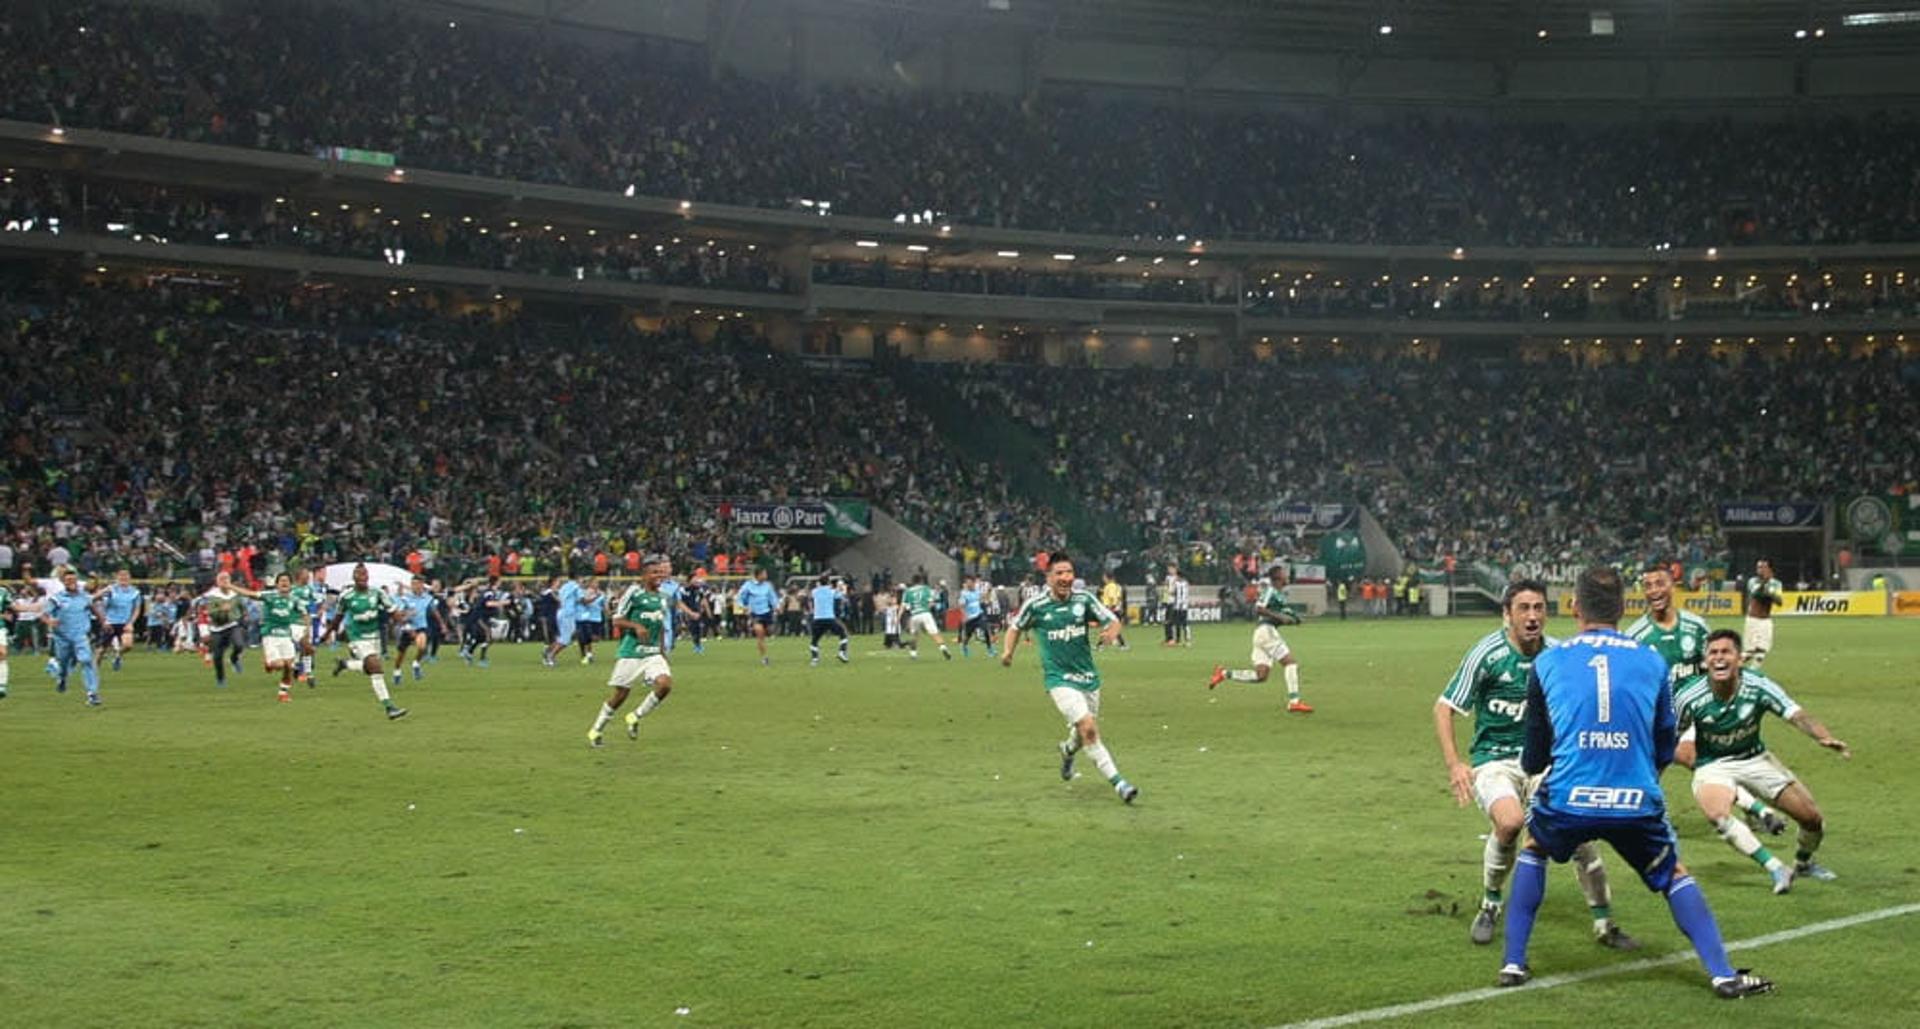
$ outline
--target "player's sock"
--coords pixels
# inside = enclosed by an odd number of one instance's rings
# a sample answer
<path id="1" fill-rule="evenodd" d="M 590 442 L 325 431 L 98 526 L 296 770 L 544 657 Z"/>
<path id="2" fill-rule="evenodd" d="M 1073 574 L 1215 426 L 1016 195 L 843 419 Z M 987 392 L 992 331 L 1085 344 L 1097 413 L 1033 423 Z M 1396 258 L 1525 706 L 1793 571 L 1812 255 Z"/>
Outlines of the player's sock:
<path id="1" fill-rule="evenodd" d="M 1107 749 L 1103 743 L 1096 742 L 1087 745 L 1083 748 L 1092 759 L 1100 772 L 1104 776 L 1111 782 L 1117 783 L 1119 776 L 1116 765 Z"/>
<path id="2" fill-rule="evenodd" d="M 1610 920 L 1610 888 L 1604 864 L 1596 847 L 1590 842 L 1577 847 L 1572 859 L 1578 882 L 1598 928 L 1603 929 Z"/>
<path id="3" fill-rule="evenodd" d="M 1283 668 L 1283 675 L 1290 700 L 1298 700 L 1300 696 L 1299 669 L 1297 664 L 1285 664 Z"/>
<path id="4" fill-rule="evenodd" d="M 1076 754 L 1082 747 L 1081 741 L 1077 732 L 1070 730 L 1069 736 L 1062 746 L 1068 754 Z"/>
<path id="5" fill-rule="evenodd" d="M 1734 790 L 1734 804 L 1735 808 L 1758 817 L 1766 808 L 1754 795 L 1743 786 L 1735 785 Z"/>
<path id="6" fill-rule="evenodd" d="M 952 655 L 947 645 L 942 643 L 939 648 L 944 657 L 951 660 Z"/>
<path id="7" fill-rule="evenodd" d="M 643 700 L 635 712 L 635 718 L 644 718 L 664 702 L 665 697 L 655 692 L 650 691 Z"/>
<path id="8" fill-rule="evenodd" d="M 1512 879 L 1512 888 L 1506 911 L 1506 936 L 1504 960 L 1507 964 L 1525 966 L 1530 937 L 1546 886 L 1546 857 L 1530 850 L 1521 853 L 1517 859 Z"/>
<path id="9" fill-rule="evenodd" d="M 4 696 L 10 681 L 10 675 L 8 661 L 4 658 L 0 658 L 0 696 Z"/>
<path id="10" fill-rule="evenodd" d="M 615 711 L 613 707 L 603 702 L 592 727 L 591 731 L 596 734 L 602 732 L 607 723 L 614 717 Z"/>
<path id="11" fill-rule="evenodd" d="M 1251 669 L 1235 669 L 1227 672 L 1227 678 L 1232 681 L 1246 683 L 1254 683 L 1259 681 L 1258 673 Z"/>
<path id="12" fill-rule="evenodd" d="M 367 673 L 373 691 L 376 697 L 383 705 L 390 710 L 393 706 L 385 679 L 380 673 L 372 672 Z"/>
<path id="13" fill-rule="evenodd" d="M 811 659 L 816 662 L 820 659 L 820 651 L 816 642 L 809 647 Z"/>
<path id="14" fill-rule="evenodd" d="M 1770 870 L 1778 866 L 1778 861 L 1761 843 L 1741 818 L 1732 813 L 1714 823 L 1717 831 L 1724 840 L 1737 851 Z"/>
<path id="15" fill-rule="evenodd" d="M 1483 850 L 1483 884 L 1486 894 L 1486 900 L 1494 904 L 1499 904 L 1502 890 L 1512 868 L 1518 842 L 1517 838 L 1503 845 L 1499 842 L 1497 834 L 1489 832 Z"/>
<path id="16" fill-rule="evenodd" d="M 1824 826 L 1819 830 L 1810 830 L 1803 828 L 1798 833 L 1796 856 L 1796 861 L 1801 864 L 1810 863 L 1815 852 L 1819 848 L 1824 836 Z"/>
<path id="17" fill-rule="evenodd" d="M 1703 894 L 1691 876 L 1682 876 L 1669 886 L 1666 893 L 1671 913 L 1676 924 L 1691 941 L 1703 965 L 1714 980 L 1732 977 L 1735 973 L 1727 957 L 1720 931 Z"/>
<path id="18" fill-rule="evenodd" d="M 99 690 L 98 672 L 95 663 L 88 662 L 81 665 L 81 670 L 85 692 L 90 695 L 97 694 Z"/>

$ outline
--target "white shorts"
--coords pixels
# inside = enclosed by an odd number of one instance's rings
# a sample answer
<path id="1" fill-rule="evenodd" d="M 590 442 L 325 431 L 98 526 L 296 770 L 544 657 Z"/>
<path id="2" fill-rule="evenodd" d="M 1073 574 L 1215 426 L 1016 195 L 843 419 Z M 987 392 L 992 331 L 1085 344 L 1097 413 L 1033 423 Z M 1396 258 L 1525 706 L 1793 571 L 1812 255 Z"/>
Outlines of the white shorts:
<path id="1" fill-rule="evenodd" d="M 1720 759 L 1695 769 L 1691 785 L 1696 795 L 1703 785 L 1719 785 L 1732 789 L 1738 786 L 1744 786 L 1757 797 L 1771 802 L 1796 781 L 1796 776 L 1770 751 L 1763 751 L 1760 755 L 1739 759 Z"/>
<path id="2" fill-rule="evenodd" d="M 670 668 L 664 656 L 656 655 L 644 658 L 622 658 L 617 660 L 612 670 L 608 685 L 615 688 L 628 688 L 637 682 L 645 686 L 651 686 L 658 678 L 670 676 Z"/>
<path id="3" fill-rule="evenodd" d="M 1290 649 L 1275 626 L 1263 622 L 1254 630 L 1252 638 L 1251 662 L 1256 666 L 1264 665 L 1269 666 L 1279 665 L 1290 653 Z"/>
<path id="4" fill-rule="evenodd" d="M 266 663 L 288 662 L 297 658 L 297 649 L 291 637 L 263 636 L 261 645 Z"/>
<path id="5" fill-rule="evenodd" d="M 1750 616 L 1745 619 L 1743 633 L 1744 656 L 1757 654 L 1764 655 L 1772 649 L 1774 618 L 1755 618 Z"/>
<path id="6" fill-rule="evenodd" d="M 348 642 L 348 651 L 351 660 L 357 661 L 372 657 L 377 657 L 380 652 L 380 646 L 378 640 L 353 640 Z"/>
<path id="7" fill-rule="evenodd" d="M 0 649 L 7 648 L 11 646 L 10 636 L 10 632 L 4 623 L 0 623 Z"/>
<path id="8" fill-rule="evenodd" d="M 938 636 L 939 632 L 937 624 L 932 614 L 923 612 L 912 615 L 909 623 L 908 632 L 912 634 L 924 634 L 932 636 Z"/>
<path id="9" fill-rule="evenodd" d="M 1517 757 L 1486 762 L 1472 769 L 1472 779 L 1474 796 L 1482 811 L 1491 817 L 1491 809 L 1496 802 L 1504 798 L 1511 798 L 1525 808 L 1529 794 L 1529 778 Z"/>
<path id="10" fill-rule="evenodd" d="M 1100 691 L 1084 691 L 1070 687 L 1053 687 L 1048 690 L 1049 697 L 1070 726 L 1075 725 L 1088 716 L 1098 717 L 1100 705 Z"/>

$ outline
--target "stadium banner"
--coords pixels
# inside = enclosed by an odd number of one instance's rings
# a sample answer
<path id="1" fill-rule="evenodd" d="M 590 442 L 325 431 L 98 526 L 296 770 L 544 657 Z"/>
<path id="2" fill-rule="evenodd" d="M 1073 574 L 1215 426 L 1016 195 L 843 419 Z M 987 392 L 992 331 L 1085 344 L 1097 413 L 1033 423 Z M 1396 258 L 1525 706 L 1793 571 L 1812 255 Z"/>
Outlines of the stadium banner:
<path id="1" fill-rule="evenodd" d="M 1357 519 L 1358 509 L 1344 504 L 1289 503 L 1281 505 L 1273 511 L 1272 520 L 1277 526 L 1288 527 L 1304 526 L 1324 530 L 1329 530 L 1346 527 Z"/>
<path id="2" fill-rule="evenodd" d="M 1920 617 L 1920 591 L 1900 591 L 1892 594 L 1891 613 L 1898 616 L 1913 617 Z"/>
<path id="3" fill-rule="evenodd" d="M 1788 591 L 1783 593 L 1783 602 L 1774 609 L 1775 616 L 1887 616 L 1889 609 L 1887 593 L 1880 591 L 1834 591 L 1802 592 Z"/>
<path id="4" fill-rule="evenodd" d="M 1693 591 L 1676 589 L 1672 591 L 1672 603 L 1679 608 L 1707 618 L 1734 618 L 1744 613 L 1743 597 L 1738 591 Z M 1636 590 L 1629 590 L 1626 596 L 1626 615 L 1635 616 L 1646 613 L 1647 603 L 1644 594 Z"/>
<path id="5" fill-rule="evenodd" d="M 1289 572 L 1289 581 L 1301 583 L 1326 583 L 1328 576 L 1326 565 L 1306 563 L 1292 563 Z"/>
<path id="6" fill-rule="evenodd" d="M 839 538 L 857 538 L 868 534 L 871 526 L 871 511 L 868 503 L 855 501 L 807 502 L 793 504 L 737 503 L 722 506 L 721 515 L 737 527 L 775 534 L 822 535 Z"/>
<path id="7" fill-rule="evenodd" d="M 1727 528 L 1817 528 L 1823 524 L 1823 505 L 1817 503 L 1750 501 L 1718 505 L 1718 518 L 1721 526 Z"/>
<path id="8" fill-rule="evenodd" d="M 1893 557 L 1920 557 L 1920 494 L 1904 495 L 1884 494 L 1857 496 L 1845 502 L 1841 509 L 1842 535 L 1852 540 L 1863 553 L 1875 553 Z"/>

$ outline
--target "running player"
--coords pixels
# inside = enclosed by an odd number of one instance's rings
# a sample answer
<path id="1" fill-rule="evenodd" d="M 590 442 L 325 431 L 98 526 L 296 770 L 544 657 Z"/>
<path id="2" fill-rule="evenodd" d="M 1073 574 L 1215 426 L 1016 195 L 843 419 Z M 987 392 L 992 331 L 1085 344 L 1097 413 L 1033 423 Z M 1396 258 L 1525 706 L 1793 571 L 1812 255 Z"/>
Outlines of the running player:
<path id="1" fill-rule="evenodd" d="M 1130 649 L 1124 633 L 1124 625 L 1127 617 L 1125 588 L 1120 584 L 1112 571 L 1108 571 L 1103 574 L 1103 583 L 1100 595 L 1100 602 L 1122 620 L 1123 630 L 1116 638 L 1118 649 L 1125 651 Z"/>
<path id="2" fill-rule="evenodd" d="M 469 579 L 458 587 L 466 593 L 466 609 L 461 622 L 462 645 L 459 656 L 469 664 L 477 663 L 480 668 L 489 667 L 488 653 L 492 642 L 492 621 L 499 617 L 505 601 L 499 587 L 499 577 L 490 576 L 484 580 Z"/>
<path id="3" fill-rule="evenodd" d="M 1521 580 L 1508 584 L 1503 597 L 1504 626 L 1479 640 L 1469 651 L 1434 706 L 1435 729 L 1453 793 L 1460 807 L 1475 800 L 1491 823 L 1483 852 L 1483 898 L 1468 935 L 1474 944 L 1491 943 L 1502 904 L 1502 890 L 1511 869 L 1525 812 L 1528 777 L 1520 767 L 1528 679 L 1538 654 L 1559 642 L 1543 635 L 1548 602 L 1546 587 L 1537 581 Z M 1592 914 L 1594 936 L 1601 945 L 1626 951 L 1640 946 L 1611 920 L 1609 883 L 1600 857 L 1591 842 L 1579 844 L 1574 853 L 1575 872 Z M 1459 759 L 1453 724 L 1455 714 L 1472 714 L 1474 725 L 1469 765 Z"/>
<path id="4" fill-rule="evenodd" d="M 234 586 L 230 572 L 217 572 L 213 585 L 197 599 L 196 603 L 205 618 L 205 630 L 201 646 L 203 654 L 209 655 L 219 688 L 226 685 L 227 664 L 230 659 L 234 671 L 239 671 L 246 646 L 244 623 L 245 606 L 241 598 L 253 592 Z"/>
<path id="5" fill-rule="evenodd" d="M 10 672 L 8 659 L 11 642 L 10 628 L 15 614 L 15 603 L 13 593 L 4 583 L 0 583 L 0 700 L 7 698 L 10 679 Z"/>
<path id="6" fill-rule="evenodd" d="M 752 579 L 740 586 L 734 602 L 745 609 L 763 666 L 770 664 L 766 641 L 773 627 L 775 612 L 780 600 L 778 593 L 768 579 L 768 573 L 765 566 L 755 568 Z"/>
<path id="7" fill-rule="evenodd" d="M 442 633 L 446 632 L 444 621 L 438 610 L 437 599 L 426 587 L 423 577 L 414 574 L 410 581 L 408 590 L 398 598 L 394 618 L 398 624 L 396 630 L 395 663 L 391 676 L 394 685 L 399 685 L 402 676 L 401 668 L 406 662 L 409 645 L 413 646 L 414 656 L 410 666 L 414 681 L 421 681 L 424 677 L 421 661 L 428 647 L 429 625 L 437 619 L 440 623 Z"/>
<path id="8" fill-rule="evenodd" d="M 1505 956 L 1495 985 L 1514 988 L 1529 982 L 1528 945 L 1545 890 L 1547 861 L 1566 862 L 1580 844 L 1603 838 L 1637 871 L 1648 888 L 1664 895 L 1676 924 L 1691 941 L 1719 998 L 1732 999 L 1771 991 L 1773 983 L 1731 966 L 1716 922 L 1699 887 L 1679 862 L 1679 841 L 1667 819 L 1658 775 L 1671 759 L 1678 735 L 1664 660 L 1616 629 L 1625 606 L 1623 578 L 1611 567 L 1593 565 L 1579 574 L 1574 591 L 1580 634 L 1557 647 L 1540 652 L 1529 675 L 1521 767 L 1529 777 L 1545 774 L 1527 817 L 1528 841 L 1518 860 L 1507 913 Z"/>
<path id="9" fill-rule="evenodd" d="M 97 666 L 91 646 L 92 630 L 92 597 L 80 588 L 76 572 L 70 567 L 62 567 L 58 577 L 61 589 L 46 593 L 42 620 L 49 630 L 53 664 L 56 675 L 56 692 L 65 692 L 71 671 L 77 664 L 80 668 L 89 706 L 101 707 Z"/>
<path id="10" fill-rule="evenodd" d="M 581 656 L 581 665 L 592 664 L 594 642 L 601 637 L 606 614 L 607 596 L 600 590 L 598 577 L 589 575 L 580 582 L 580 593 L 576 602 L 577 609 L 575 641 Z"/>
<path id="11" fill-rule="evenodd" d="M 389 721 L 404 717 L 409 711 L 392 703 L 380 660 L 381 639 L 386 625 L 396 611 L 396 606 L 387 592 L 370 588 L 368 568 L 363 564 L 356 564 L 352 572 L 352 588 L 340 594 L 327 633 L 328 637 L 337 637 L 345 624 L 349 657 L 337 660 L 332 673 L 336 676 L 349 669 L 366 674 L 376 698 L 383 706 Z"/>
<path id="12" fill-rule="evenodd" d="M 1703 671 L 1707 639 L 1712 630 L 1704 618 L 1692 612 L 1676 608 L 1672 602 L 1673 574 L 1664 567 L 1656 565 L 1642 575 L 1640 582 L 1649 610 L 1628 626 L 1626 634 L 1651 648 L 1669 664 L 1670 683 L 1675 686 Z M 1736 786 L 1735 803 L 1739 810 L 1759 821 L 1771 835 L 1784 833 L 1786 822 L 1743 787 Z M 1683 727 L 1673 762 L 1691 770 L 1695 765 L 1697 727 L 1690 725 Z"/>
<path id="13" fill-rule="evenodd" d="M 604 747 L 604 728 L 628 697 L 634 682 L 651 689 L 638 708 L 625 717 L 628 737 L 637 741 L 640 720 L 654 711 L 672 691 L 671 670 L 665 656 L 670 643 L 672 611 L 666 598 L 657 591 L 661 582 L 671 575 L 671 563 L 664 554 L 650 554 L 643 562 L 641 582 L 627 589 L 613 608 L 612 629 L 619 642 L 616 662 L 608 684 L 614 691 L 601 708 L 587 735 L 590 747 Z"/>
<path id="14" fill-rule="evenodd" d="M 102 642 L 109 650 L 112 656 L 111 668 L 116 672 L 122 669 L 123 653 L 133 647 L 134 628 L 145 605 L 144 597 L 139 589 L 132 585 L 129 570 L 122 568 L 116 572 L 114 582 L 95 594 L 96 614 L 102 627 Z"/>
<path id="15" fill-rule="evenodd" d="M 1272 665 L 1281 664 L 1289 698 L 1287 711 L 1299 714 L 1310 714 L 1315 710 L 1301 699 L 1298 663 L 1277 628 L 1293 619 L 1286 600 L 1287 570 L 1285 563 L 1275 561 L 1268 567 L 1268 581 L 1263 586 L 1254 608 L 1258 623 L 1253 633 L 1251 659 L 1253 668 L 1229 670 L 1219 664 L 1215 666 L 1208 682 L 1209 690 L 1226 680 L 1251 684 L 1267 682 Z"/>
<path id="16" fill-rule="evenodd" d="M 1693 775 L 1693 793 L 1702 811 L 1729 845 L 1762 866 L 1774 881 L 1773 893 L 1785 894 L 1798 876 L 1830 882 L 1836 875 L 1812 859 L 1824 836 L 1824 818 L 1808 790 L 1760 739 L 1760 726 L 1765 713 L 1771 710 L 1825 747 L 1850 759 L 1850 749 L 1772 680 L 1740 665 L 1741 639 L 1738 633 L 1722 629 L 1708 636 L 1704 674 L 1695 675 L 1677 687 L 1675 703 L 1680 724 L 1698 726 L 1698 762 Z M 1736 792 L 1742 786 L 1775 802 L 1800 825 L 1795 864 L 1789 869 L 1762 846 L 1745 823 L 1733 814 Z"/>
<path id="17" fill-rule="evenodd" d="M 1746 585 L 1747 600 L 1744 633 L 1746 651 L 1742 654 L 1743 663 L 1756 671 L 1760 670 L 1772 650 L 1773 640 L 1773 608 L 1784 600 L 1782 583 L 1774 575 L 1770 561 L 1762 559 L 1757 562 L 1755 575 L 1748 579 Z"/>
<path id="18" fill-rule="evenodd" d="M 549 667 L 557 667 L 557 656 L 574 641 L 579 613 L 578 604 L 581 593 L 581 585 L 570 576 L 560 582 L 553 595 L 555 615 L 554 633 L 542 661 Z"/>
<path id="19" fill-rule="evenodd" d="M 960 642 L 963 656 L 970 656 L 970 640 L 977 635 L 982 639 L 988 656 L 995 656 L 992 635 L 985 616 L 981 583 L 975 576 L 966 576 L 963 581 L 959 599 L 964 619 Z"/>
<path id="20" fill-rule="evenodd" d="M 283 572 L 274 578 L 274 591 L 264 594 L 253 594 L 261 600 L 263 613 L 261 640 L 266 670 L 280 672 L 278 701 L 285 704 L 291 700 L 290 687 L 294 681 L 299 661 L 299 649 L 296 639 L 307 629 L 307 604 L 295 593 L 291 574 Z"/>
<path id="21" fill-rule="evenodd" d="M 925 574 L 916 574 L 911 585 L 905 591 L 902 602 L 908 614 L 909 652 L 912 659 L 917 660 L 919 653 L 919 642 L 922 635 L 930 636 L 937 645 L 944 659 L 951 660 L 953 656 L 939 631 L 932 612 L 935 601 L 935 590 L 927 584 Z M 1072 583 L 1069 577 L 1068 586 Z"/>
<path id="22" fill-rule="evenodd" d="M 845 626 L 839 616 L 839 605 L 845 598 L 845 593 L 823 575 L 810 592 L 811 621 L 810 666 L 818 666 L 820 661 L 819 640 L 827 633 L 837 633 L 839 640 L 837 656 L 841 664 L 850 663 L 849 646 L 850 640 Z"/>
<path id="23" fill-rule="evenodd" d="M 1010 668 L 1023 633 L 1032 632 L 1039 646 L 1044 686 L 1069 727 L 1069 737 L 1058 745 L 1061 779 L 1072 780 L 1076 754 L 1084 749 L 1124 802 L 1131 805 L 1141 792 L 1121 776 L 1101 736 L 1098 724 L 1101 678 L 1095 665 L 1087 626 L 1099 624 L 1101 638 L 1110 644 L 1119 634 L 1121 621 L 1090 593 L 1073 589 L 1075 572 L 1072 560 L 1063 553 L 1055 553 L 1048 559 L 1048 590 L 1021 607 L 1007 633 L 1001 664 Z"/>

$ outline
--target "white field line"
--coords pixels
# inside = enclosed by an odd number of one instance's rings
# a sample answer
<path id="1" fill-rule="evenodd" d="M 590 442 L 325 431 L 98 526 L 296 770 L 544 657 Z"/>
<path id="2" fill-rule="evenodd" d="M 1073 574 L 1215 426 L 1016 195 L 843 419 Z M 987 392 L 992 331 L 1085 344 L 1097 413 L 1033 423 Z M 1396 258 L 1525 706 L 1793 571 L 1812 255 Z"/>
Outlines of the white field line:
<path id="1" fill-rule="evenodd" d="M 1357 1011 L 1318 1019 L 1289 1023 L 1276 1029 L 1330 1029 L 1422 1014 L 1431 1011 L 1507 996 L 1517 995 L 1680 963 L 1696 961 L 1696 956 L 1690 949 L 1663 956 L 1535 979 L 1521 987 L 1507 988 L 1489 987 L 1450 994 L 1419 1001 Z M 1920 912 L 1920 903 L 1909 903 L 1816 923 L 1729 943 L 1725 946 L 1729 952 L 1753 949 Z"/>

